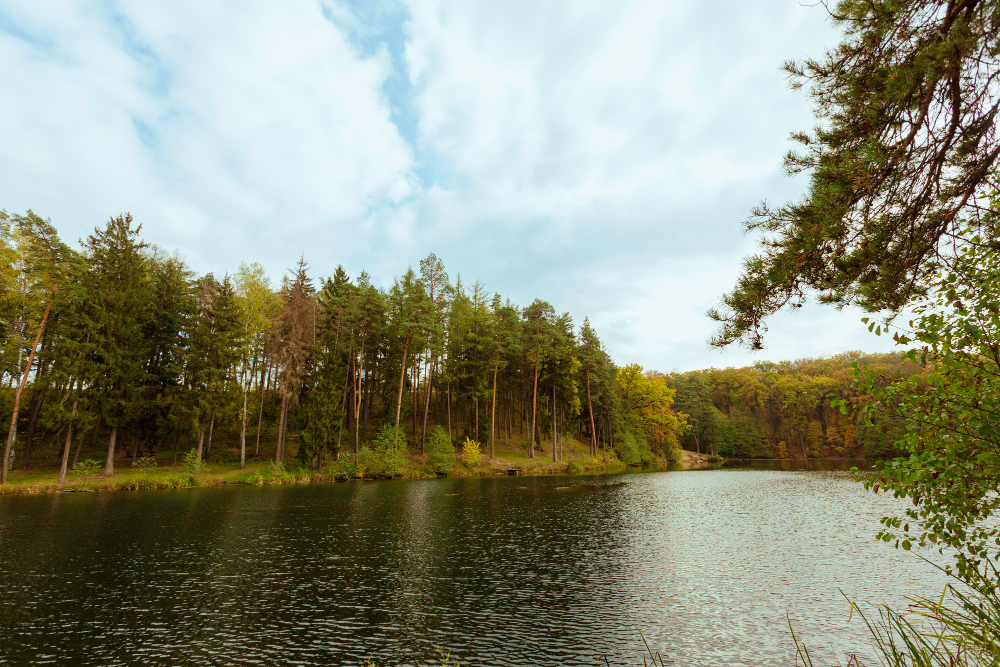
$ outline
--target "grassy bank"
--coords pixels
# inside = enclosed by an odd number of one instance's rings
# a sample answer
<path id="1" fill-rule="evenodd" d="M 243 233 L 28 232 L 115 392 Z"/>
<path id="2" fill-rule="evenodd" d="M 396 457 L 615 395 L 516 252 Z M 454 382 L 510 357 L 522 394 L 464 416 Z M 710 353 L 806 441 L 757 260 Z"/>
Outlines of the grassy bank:
<path id="1" fill-rule="evenodd" d="M 180 462 L 173 466 L 173 452 L 140 458 L 135 468 L 128 456 L 119 456 L 115 463 L 115 474 L 109 478 L 102 475 L 103 463 L 82 464 L 69 472 L 63 485 L 58 483 L 58 461 L 44 459 L 29 471 L 14 469 L 10 471 L 7 485 L 0 486 L 0 495 L 85 491 L 159 489 L 236 484 L 261 485 L 345 481 L 335 461 L 328 462 L 319 470 L 309 468 L 293 460 L 280 467 L 275 466 L 271 460 L 248 460 L 245 469 L 238 468 L 239 450 L 231 446 L 213 448 L 211 459 L 197 470 Z M 568 438 L 562 444 L 562 461 L 552 461 L 550 443 L 544 442 L 534 458 L 527 457 L 527 444 L 515 440 L 506 445 L 497 445 L 494 458 L 490 458 L 487 446 L 477 461 L 466 461 L 461 457 L 447 475 L 453 477 L 504 475 L 510 470 L 518 469 L 520 475 L 545 475 L 616 472 L 628 467 L 612 453 L 591 456 L 587 444 Z M 409 451 L 401 477 L 411 479 L 438 477 L 426 457 Z M 704 459 L 686 451 L 679 462 L 661 461 L 664 465 L 672 463 L 681 467 L 698 467 L 706 463 Z"/>

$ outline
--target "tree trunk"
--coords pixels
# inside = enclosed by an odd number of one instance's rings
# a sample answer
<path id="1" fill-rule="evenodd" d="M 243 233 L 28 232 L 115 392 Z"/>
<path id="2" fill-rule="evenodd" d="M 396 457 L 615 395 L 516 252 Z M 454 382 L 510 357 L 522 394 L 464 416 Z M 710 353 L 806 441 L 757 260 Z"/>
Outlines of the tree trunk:
<path id="1" fill-rule="evenodd" d="M 534 369 L 533 391 L 532 404 L 532 415 L 529 448 L 529 458 L 534 459 L 534 449 L 536 428 L 537 410 L 537 395 L 539 372 L 539 346 L 536 346 L 536 355 Z"/>
<path id="2" fill-rule="evenodd" d="M 256 459 L 259 455 L 259 449 L 261 432 L 264 397 L 264 389 L 262 385 L 260 392 L 260 400 L 258 420 L 256 436 L 255 457 Z"/>
<path id="3" fill-rule="evenodd" d="M 586 383 L 588 407 L 591 435 L 591 454 L 595 456 L 597 455 L 597 439 L 593 409 L 589 371 L 589 366 L 586 373 Z"/>
<path id="4" fill-rule="evenodd" d="M 447 419 L 449 439 L 453 444 L 454 442 L 452 434 L 451 413 L 450 379 L 447 385 Z"/>
<path id="5" fill-rule="evenodd" d="M 29 375 L 35 353 L 52 306 L 50 299 L 40 324 L 25 367 L 25 372 L 15 394 L 11 425 L 4 451 L 2 465 L 0 465 L 0 485 L 6 482 L 10 456 L 16 434 L 17 421 L 19 410 L 20 400 Z"/>
<path id="6" fill-rule="evenodd" d="M 288 397 L 285 393 L 282 398 L 281 410 L 279 419 L 277 441 L 276 446 L 275 463 L 279 465 L 283 463 L 285 434 L 288 408 Z"/>
<path id="7" fill-rule="evenodd" d="M 415 437 L 416 431 L 416 423 L 419 389 L 419 362 L 416 356 L 414 358 L 414 375 L 412 395 L 411 424 L 411 431 Z"/>
<path id="8" fill-rule="evenodd" d="M 197 447 L 197 459 L 199 462 L 202 461 L 203 450 L 204 438 L 204 430 L 200 428 L 199 433 L 199 437 Z"/>
<path id="9" fill-rule="evenodd" d="M 110 477 L 114 475 L 114 460 L 117 431 L 117 425 L 113 425 L 110 432 L 107 456 L 104 473 L 105 476 Z"/>
<path id="10" fill-rule="evenodd" d="M 362 336 L 357 373 L 357 378 L 353 388 L 353 407 L 355 432 L 354 443 L 355 455 L 359 454 L 360 440 L 360 435 L 359 431 L 360 425 L 360 412 L 362 396 L 361 391 L 361 385 L 363 370 L 363 360 L 366 332 Z"/>
<path id="11" fill-rule="evenodd" d="M 205 459 L 206 463 L 209 460 L 211 448 L 215 417 L 213 416 L 210 421 L 210 425 L 207 442 L 205 455 Z"/>
<path id="12" fill-rule="evenodd" d="M 73 460 L 71 465 L 75 467 L 79 460 L 79 456 L 82 448 L 82 444 L 84 440 L 85 436 L 85 432 L 81 430 L 80 434 L 79 434 L 77 446 L 75 450 Z"/>
<path id="13" fill-rule="evenodd" d="M 58 483 L 63 484 L 65 480 L 67 469 L 73 429 L 73 423 L 71 420 L 68 426 L 64 449 L 62 458 Z M 78 397 L 75 396 L 72 409 L 72 418 L 75 419 L 77 415 L 78 403 Z"/>
<path id="14" fill-rule="evenodd" d="M 490 435 L 490 457 L 492 461 L 495 457 L 494 448 L 494 440 L 496 420 L 496 398 L 498 367 L 495 367 L 494 372 L 492 396 Z"/>
<path id="15" fill-rule="evenodd" d="M 557 447 L 556 413 L 556 393 L 555 384 L 553 384 L 552 393 L 551 415 L 552 427 L 552 454 L 553 462 L 558 462 Z"/>
<path id="16" fill-rule="evenodd" d="M 43 391 L 38 396 L 33 395 L 29 412 L 29 421 L 28 428 L 25 440 L 24 453 L 24 460 L 22 466 L 22 470 L 28 470 L 30 462 L 30 457 L 39 413 L 44 401 L 45 396 Z M 40 369 L 36 371 L 36 385 L 41 374 Z"/>
<path id="17" fill-rule="evenodd" d="M 248 389 L 245 383 L 243 389 L 243 402 L 240 437 L 240 469 L 245 468 L 246 438 L 247 405 L 248 401 Z"/>
<path id="18" fill-rule="evenodd" d="M 426 382 L 427 382 L 427 388 L 425 394 L 423 420 L 421 438 L 421 456 L 425 451 L 425 444 L 429 410 L 431 397 L 433 374 L 435 366 L 435 358 L 431 355 Z M 439 399 L 440 390 L 438 390 L 438 403 Z M 437 408 L 435 413 L 437 416 Z"/>
<path id="19" fill-rule="evenodd" d="M 399 426 L 401 411 L 401 407 L 404 385 L 406 366 L 406 358 L 412 330 L 408 330 L 405 340 L 399 382 L 396 413 L 395 418 L 395 427 Z M 416 387 L 414 385 L 414 391 L 416 391 Z"/>
<path id="20" fill-rule="evenodd" d="M 701 455 L 700 446 L 700 441 L 698 437 L 697 431 L 696 429 L 692 429 L 692 433 L 693 433 L 696 445 L 696 452 L 699 456 Z"/>

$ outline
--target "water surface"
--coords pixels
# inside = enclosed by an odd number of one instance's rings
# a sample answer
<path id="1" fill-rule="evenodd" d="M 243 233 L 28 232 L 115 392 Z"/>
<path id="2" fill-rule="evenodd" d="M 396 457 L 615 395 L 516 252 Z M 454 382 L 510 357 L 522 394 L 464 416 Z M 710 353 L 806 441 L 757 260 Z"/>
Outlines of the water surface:
<path id="1" fill-rule="evenodd" d="M 901 595 L 941 588 L 942 577 L 915 557 L 874 540 L 879 518 L 893 501 L 866 493 L 844 472 L 728 469 L 605 476 L 455 479 L 269 487 L 238 487 L 0 497 L 0 663 L 127 664 L 355 664 L 368 657 L 395 664 L 433 664 L 440 646 L 468 665 L 591 665 L 603 653 L 615 664 L 633 664 L 641 646 L 636 627 L 677 666 L 792 665 L 795 659 L 785 614 L 819 652 L 869 651 L 863 627 L 848 620 L 849 606 L 837 589 L 857 600 L 905 605 Z"/>

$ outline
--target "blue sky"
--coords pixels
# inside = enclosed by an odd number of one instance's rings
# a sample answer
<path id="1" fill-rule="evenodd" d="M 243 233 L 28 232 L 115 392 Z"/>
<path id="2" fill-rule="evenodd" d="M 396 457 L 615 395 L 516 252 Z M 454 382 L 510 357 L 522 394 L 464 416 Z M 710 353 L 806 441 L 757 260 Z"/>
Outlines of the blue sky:
<path id="1" fill-rule="evenodd" d="M 450 273 L 526 304 L 540 296 L 580 321 L 589 315 L 615 359 L 665 371 L 834 354 L 851 349 L 888 350 L 861 326 L 858 312 L 811 306 L 772 319 L 764 353 L 707 348 L 713 325 L 703 315 L 738 276 L 741 258 L 755 247 L 739 226 L 754 203 L 799 198 L 805 182 L 784 176 L 781 165 L 790 132 L 813 125 L 808 96 L 788 89 L 781 63 L 819 53 L 837 38 L 822 8 L 785 0 L 719 3 L 643 1 L 591 2 L 292 1 L 288 2 L 0 2 L 0 208 L 49 216 L 67 239 L 76 240 L 121 211 L 131 211 L 150 240 L 185 257 L 196 271 L 226 273 L 245 261 L 260 261 L 276 280 L 303 254 L 317 276 L 328 275 L 341 263 L 353 276 L 365 269 L 383 286 L 430 252 L 440 255 Z"/>

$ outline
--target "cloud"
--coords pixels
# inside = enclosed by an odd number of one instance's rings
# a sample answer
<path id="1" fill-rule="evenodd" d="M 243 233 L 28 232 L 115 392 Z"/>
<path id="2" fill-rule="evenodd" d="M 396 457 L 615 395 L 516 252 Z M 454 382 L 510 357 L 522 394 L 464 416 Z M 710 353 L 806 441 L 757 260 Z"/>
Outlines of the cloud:
<path id="1" fill-rule="evenodd" d="M 276 278 L 304 252 L 315 273 L 328 276 L 340 262 L 354 275 L 365 269 L 382 285 L 433 250 L 452 273 L 526 304 L 538 297 L 595 324 L 616 359 L 662 369 L 741 364 L 753 358 L 741 349 L 720 353 L 705 346 L 713 325 L 703 315 L 736 280 L 741 257 L 754 248 L 739 228 L 751 206 L 763 198 L 780 202 L 800 195 L 804 182 L 783 176 L 781 164 L 789 132 L 812 125 L 806 94 L 788 91 L 781 62 L 814 54 L 837 39 L 822 10 L 786 0 L 763 3 L 621 2 L 448 2 L 437 0 L 206 3 L 189 1 L 85 4 L 52 0 L 0 11 L 0 207 L 49 215 L 68 239 L 83 236 L 110 216 L 130 209 L 151 241 L 183 253 L 197 271 L 231 272 L 242 261 L 260 261 Z M 767 358 L 791 358 L 876 347 L 851 314 L 816 307 L 777 317 L 770 325 Z"/>
<path id="2" fill-rule="evenodd" d="M 6 61 L 19 63 L 0 72 L 4 151 L 0 161 L 5 206 L 13 208 L 33 207 L 80 234 L 120 210 L 131 210 L 158 244 L 179 248 L 200 267 L 231 264 L 236 257 L 254 259 L 294 248 L 293 255 L 315 245 L 348 245 L 360 221 L 372 210 L 404 200 L 419 190 L 412 173 L 413 153 L 395 129 L 381 86 L 393 70 L 384 50 L 363 58 L 313 3 L 134 3 L 107 12 L 34 5 L 10 20 L 43 37 L 50 49 L 7 32 L 0 41 Z"/>

